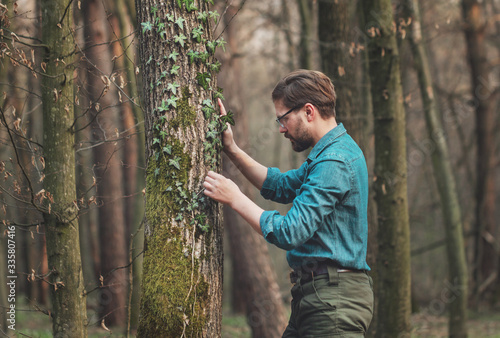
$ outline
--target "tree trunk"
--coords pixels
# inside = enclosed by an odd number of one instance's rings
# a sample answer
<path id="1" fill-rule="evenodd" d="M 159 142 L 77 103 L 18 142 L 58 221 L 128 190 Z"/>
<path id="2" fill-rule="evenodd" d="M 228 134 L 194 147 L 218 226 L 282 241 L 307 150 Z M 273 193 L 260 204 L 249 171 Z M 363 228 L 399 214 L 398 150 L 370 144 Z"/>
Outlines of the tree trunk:
<path id="1" fill-rule="evenodd" d="M 348 54 L 349 44 L 350 23 L 352 23 L 350 10 L 355 2 L 342 0 L 334 2 L 320 2 L 318 5 L 318 34 L 320 42 L 320 49 L 322 64 L 322 69 L 325 74 L 331 78 L 335 86 L 337 96 L 336 109 L 338 119 L 343 122 L 348 121 L 353 113 L 353 90 L 355 86 L 355 72 L 352 59 Z M 347 125 L 345 129 L 350 130 Z"/>
<path id="2" fill-rule="evenodd" d="M 103 286 L 100 290 L 100 306 L 99 311 L 100 317 L 105 317 L 105 325 L 125 327 L 127 312 L 127 283 L 128 277 L 127 270 L 122 268 L 127 265 L 128 259 L 126 243 L 127 236 L 125 218 L 122 163 L 119 149 L 113 140 L 119 138 L 118 129 L 121 124 L 119 117 L 119 103 L 116 86 L 113 82 L 114 75 L 111 51 L 108 42 L 111 38 L 109 32 L 109 23 L 101 0 L 84 1 L 82 11 L 85 18 L 94 18 L 86 24 L 84 32 L 86 45 L 85 52 L 85 59 L 87 63 L 87 91 L 91 102 L 90 113 L 94 119 L 92 124 L 93 140 L 96 144 L 94 150 L 95 169 L 97 184 L 97 201 L 99 208 L 100 274 L 104 277 Z"/>
<path id="3" fill-rule="evenodd" d="M 215 109 L 216 81 L 214 74 L 219 65 L 213 56 L 217 42 L 213 40 L 212 22 L 207 1 L 181 1 L 137 0 L 136 7 L 141 29 L 140 40 L 140 49 L 145 115 L 146 145 L 147 149 L 145 249 L 141 304 L 138 337 L 221 337 L 222 257 L 222 242 L 221 205 L 204 197 L 202 190 L 202 183 L 208 170 L 220 171 L 220 128 L 222 124 Z"/>
<path id="4" fill-rule="evenodd" d="M 229 244 L 231 252 L 233 277 L 233 295 L 238 294 L 247 317 L 247 321 L 252 330 L 252 336 L 258 338 L 267 338 L 280 337 L 286 328 L 287 322 L 286 313 L 277 279 L 276 273 L 272 266 L 267 244 L 236 212 L 225 205 L 224 210 L 225 225 L 229 234 Z M 221 61 L 226 65 L 219 76 L 220 82 L 225 89 L 226 107 L 234 112 L 236 124 L 233 128 L 236 141 L 244 150 L 248 143 L 248 120 L 242 96 L 244 92 L 241 87 L 241 80 L 240 51 L 238 47 L 238 27 L 233 23 L 226 28 L 226 36 L 229 51 L 222 56 L 227 58 Z M 230 161 L 224 161 L 224 171 L 240 188 L 247 196 L 251 196 L 253 187 Z M 225 25 L 237 12 L 237 7 L 231 5 L 227 10 L 225 17 Z"/>
<path id="5" fill-rule="evenodd" d="M 467 337 L 467 288 L 468 279 L 461 212 L 453 171 L 450 160 L 450 156 L 441 120 L 441 114 L 438 108 L 433 88 L 433 81 L 425 43 L 422 36 L 421 21 L 418 0 L 405 0 L 403 3 L 405 10 L 402 17 L 408 22 L 407 18 L 411 18 L 411 25 L 408 29 L 408 35 L 414 58 L 414 65 L 417 72 L 424 110 L 429 138 L 433 141 L 434 148 L 431 154 L 434 173 L 442 205 L 445 227 L 449 272 L 449 281 L 453 286 L 457 286 L 457 292 L 453 292 L 453 299 L 449 303 L 449 337 Z"/>
<path id="6" fill-rule="evenodd" d="M 297 4 L 299 8 L 299 12 L 301 20 L 301 32 L 299 46 L 298 50 L 299 54 L 299 62 L 300 68 L 307 69 L 313 69 L 313 52 L 311 46 L 311 42 L 313 38 L 313 9 L 314 3 L 308 0 L 297 0 Z"/>
<path id="7" fill-rule="evenodd" d="M 49 277 L 52 307 L 53 335 L 57 337 L 87 337 L 86 299 L 84 295 L 84 286 L 80 254 L 77 212 L 75 204 L 76 199 L 74 137 L 72 126 L 74 122 L 73 59 L 74 44 L 72 36 L 73 28 L 73 12 L 70 0 L 42 0 L 42 31 L 43 43 L 48 46 L 44 59 L 47 76 L 42 76 L 43 123 L 44 127 L 45 188 L 44 215 L 47 245 L 48 265 L 51 272 Z"/>
<path id="8" fill-rule="evenodd" d="M 484 17 L 481 1 L 473 0 L 462 0 L 463 15 L 465 23 L 464 27 L 468 60 L 471 70 L 471 93 L 474 99 L 475 108 L 477 153 L 476 164 L 476 225 L 473 279 L 473 293 L 477 306 L 481 300 L 487 298 L 481 296 L 480 291 L 482 284 L 491 274 L 496 273 L 498 258 L 493 242 L 486 240 L 490 237 L 495 238 L 497 223 L 495 215 L 497 207 L 496 202 L 496 188 L 495 167 L 496 163 L 495 146 L 495 131 L 496 121 L 495 117 L 496 97 L 490 78 L 491 69 L 488 63 L 485 37 L 485 31 L 487 23 Z"/>
<path id="9" fill-rule="evenodd" d="M 378 299 L 377 312 L 376 335 L 380 337 L 397 337 L 401 334 L 410 335 L 410 256 L 409 221 L 407 203 L 407 183 L 405 121 L 400 74 L 398 47 L 392 26 L 394 22 L 390 0 L 362 0 L 364 22 L 360 27 L 365 27 L 368 43 L 369 70 L 373 105 L 375 144 L 375 198 L 377 203 L 378 225 L 377 283 L 375 295 Z"/>

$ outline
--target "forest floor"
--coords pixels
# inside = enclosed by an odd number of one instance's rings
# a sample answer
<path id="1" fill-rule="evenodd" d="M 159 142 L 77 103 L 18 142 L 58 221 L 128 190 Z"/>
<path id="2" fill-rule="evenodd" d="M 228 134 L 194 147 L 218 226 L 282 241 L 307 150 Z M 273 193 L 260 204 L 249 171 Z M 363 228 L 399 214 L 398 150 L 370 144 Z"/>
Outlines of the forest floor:
<path id="1" fill-rule="evenodd" d="M 18 312 L 16 320 L 16 331 L 14 336 L 12 336 L 13 331 L 9 331 L 10 337 L 52 337 L 50 323 L 47 319 L 47 315 L 43 315 L 39 312 Z M 468 328 L 469 338 L 500 338 L 500 312 L 478 314 L 474 313 L 469 313 Z M 447 337 L 447 317 L 443 316 L 435 316 L 420 314 L 413 314 L 412 319 L 413 330 L 410 338 L 420 338 Z M 244 316 L 236 316 L 229 313 L 223 313 L 222 338 L 251 338 L 251 331 L 247 324 Z M 89 337 L 93 338 L 102 337 L 124 337 L 123 333 L 118 335 L 119 329 L 113 330 L 113 333 L 108 332 L 97 326 L 89 327 Z M 132 334 L 129 336 L 133 337 L 136 335 Z"/>
<path id="2" fill-rule="evenodd" d="M 413 328 L 411 338 L 427 338 L 448 337 L 447 331 L 448 318 L 444 316 L 435 316 L 420 314 L 411 315 Z M 495 313 L 490 313 L 478 314 L 470 313 L 468 322 L 469 338 L 481 338 L 485 337 L 492 338 L 500 338 L 500 312 Z M 251 332 L 243 316 L 237 316 L 227 314 L 223 315 L 222 338 L 247 338 L 251 337 Z"/>

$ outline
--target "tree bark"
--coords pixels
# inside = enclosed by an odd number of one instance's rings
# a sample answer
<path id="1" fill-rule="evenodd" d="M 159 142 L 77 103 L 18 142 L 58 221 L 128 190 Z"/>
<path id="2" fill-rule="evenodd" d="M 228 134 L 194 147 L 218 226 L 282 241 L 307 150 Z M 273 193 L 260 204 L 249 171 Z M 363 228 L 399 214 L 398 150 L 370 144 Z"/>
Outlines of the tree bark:
<path id="1" fill-rule="evenodd" d="M 215 44 L 213 40 L 212 22 L 207 1 L 182 1 L 137 0 L 136 5 L 141 32 L 140 37 L 140 57 L 143 82 L 146 140 L 146 211 L 144 267 L 138 337 L 221 337 L 222 257 L 222 242 L 221 205 L 204 197 L 202 190 L 202 183 L 208 170 L 220 171 L 220 132 L 221 122 L 215 109 L 216 79 L 214 73 L 219 66 L 213 56 Z"/>
<path id="2" fill-rule="evenodd" d="M 301 32 L 299 46 L 298 50 L 299 54 L 299 62 L 300 68 L 307 69 L 313 69 L 313 54 L 311 46 L 311 41 L 313 37 L 313 16 L 312 9 L 314 5 L 312 1 L 306 0 L 297 0 L 297 3 L 301 20 Z"/>
<path id="3" fill-rule="evenodd" d="M 86 297 L 84 295 L 84 286 L 80 254 L 78 223 L 75 203 L 76 199 L 74 137 L 72 126 L 74 122 L 73 57 L 74 46 L 73 35 L 73 14 L 70 0 L 42 0 L 42 35 L 44 44 L 48 46 L 44 59 L 46 63 L 46 75 L 42 76 L 42 92 L 44 125 L 45 193 L 46 198 L 43 207 L 46 233 L 48 265 L 51 272 L 49 277 L 52 308 L 53 333 L 55 337 L 86 337 L 87 333 Z"/>
<path id="4" fill-rule="evenodd" d="M 393 29 L 393 12 L 390 0 L 365 0 L 360 2 L 363 6 L 362 25 L 365 29 L 369 62 L 369 69 L 373 107 L 375 142 L 375 177 L 374 187 L 376 195 L 378 222 L 377 284 L 375 295 L 378 299 L 377 310 L 376 335 L 380 337 L 397 337 L 401 334 L 405 335 L 410 333 L 410 256 L 409 221 L 407 203 L 407 182 L 405 120 L 401 85 L 398 47 Z"/>
<path id="5" fill-rule="evenodd" d="M 225 205 L 224 210 L 225 226 L 229 234 L 229 244 L 231 252 L 233 277 L 232 278 L 233 298 L 236 293 L 242 304 L 237 306 L 246 314 L 248 324 L 252 330 L 252 336 L 257 338 L 276 337 L 282 336 L 287 324 L 286 313 L 276 275 L 265 240 L 260 236 L 233 210 Z M 248 146 L 248 119 L 242 96 L 244 92 L 241 85 L 240 51 L 238 45 L 238 27 L 233 23 L 226 28 L 226 38 L 228 42 L 228 52 L 222 56 L 227 58 L 222 60 L 225 67 L 219 75 L 219 83 L 225 88 L 226 108 L 234 111 L 236 124 L 233 128 L 236 142 L 244 149 Z M 232 179 L 246 195 L 251 197 L 253 187 L 230 161 L 224 161 L 223 167 L 226 175 Z M 238 7 L 230 6 L 226 12 L 225 19 L 231 19 L 237 12 Z"/>
<path id="6" fill-rule="evenodd" d="M 496 211 L 496 188 L 495 167 L 496 163 L 495 144 L 495 128 L 496 124 L 495 111 L 498 91 L 494 89 L 490 80 L 491 70 L 488 63 L 485 37 L 486 22 L 483 12 L 483 6 L 479 0 L 462 0 L 463 18 L 468 60 L 471 71 L 471 93 L 473 97 L 475 106 L 476 138 L 477 147 L 476 170 L 476 208 L 475 225 L 476 233 L 475 237 L 473 283 L 473 295 L 477 306 L 482 299 L 487 299 L 480 294 L 481 284 L 492 274 L 497 272 L 498 254 L 495 249 L 494 244 L 487 240 L 488 237 L 495 236 L 497 230 Z"/>
<path id="7" fill-rule="evenodd" d="M 454 294 L 454 300 L 449 303 L 449 337 L 467 337 L 467 309 L 468 277 L 463 232 L 463 226 L 460 206 L 455 182 L 455 178 L 451 164 L 449 151 L 441 120 L 441 115 L 435 97 L 431 69 L 427 55 L 426 45 L 422 35 L 421 22 L 418 0 L 406 0 L 402 3 L 404 8 L 403 17 L 405 22 L 410 22 L 406 19 L 411 18 L 411 25 L 407 30 L 410 43 L 413 52 L 414 64 L 417 73 L 427 126 L 428 136 L 433 142 L 434 148 L 431 154 L 434 173 L 443 211 L 443 216 L 445 223 L 445 227 L 449 272 L 449 282 L 459 289 Z"/>

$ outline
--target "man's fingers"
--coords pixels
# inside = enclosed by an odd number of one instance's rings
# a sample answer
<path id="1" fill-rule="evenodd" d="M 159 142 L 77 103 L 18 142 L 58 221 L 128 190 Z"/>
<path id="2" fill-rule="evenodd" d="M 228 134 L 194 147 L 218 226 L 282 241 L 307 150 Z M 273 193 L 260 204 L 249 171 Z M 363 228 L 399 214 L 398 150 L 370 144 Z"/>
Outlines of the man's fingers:
<path id="1" fill-rule="evenodd" d="M 220 178 L 225 177 L 215 172 L 211 171 L 210 170 L 207 174 L 207 177 L 214 179 Z"/>
<path id="2" fill-rule="evenodd" d="M 227 115 L 227 113 L 223 104 L 220 98 L 218 98 L 218 102 L 220 109 L 220 115 L 222 116 Z"/>

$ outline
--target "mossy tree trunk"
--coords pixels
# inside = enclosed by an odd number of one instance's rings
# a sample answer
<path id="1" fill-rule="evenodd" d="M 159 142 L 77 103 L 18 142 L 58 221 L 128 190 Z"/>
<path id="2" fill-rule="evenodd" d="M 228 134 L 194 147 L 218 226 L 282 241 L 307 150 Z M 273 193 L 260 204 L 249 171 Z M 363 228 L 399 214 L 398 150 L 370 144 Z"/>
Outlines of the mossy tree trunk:
<path id="1" fill-rule="evenodd" d="M 87 337 L 86 301 L 81 263 L 77 211 L 75 204 L 76 198 L 74 136 L 72 129 L 74 121 L 74 106 L 73 75 L 74 67 L 73 12 L 70 0 L 42 0 L 42 33 L 43 41 L 48 47 L 44 56 L 46 67 L 46 75 L 42 76 L 42 87 L 44 138 L 45 177 L 44 183 L 45 191 L 44 215 L 49 274 L 52 309 L 53 333 L 54 337 Z"/>
<path id="2" fill-rule="evenodd" d="M 401 334 L 410 335 L 410 255 L 409 222 L 407 203 L 407 176 L 405 126 L 405 114 L 403 104 L 398 48 L 393 26 L 393 13 L 390 0 L 365 0 L 360 2 L 363 7 L 363 29 L 368 41 L 367 48 L 373 107 L 375 142 L 375 180 L 374 185 L 378 217 L 378 226 L 377 283 L 376 287 L 377 309 L 376 336 L 381 337 L 397 337 Z"/>
<path id="3" fill-rule="evenodd" d="M 146 140 L 146 212 L 144 265 L 138 337 L 219 337 L 221 332 L 222 260 L 223 256 L 222 245 L 221 206 L 203 197 L 202 184 L 208 170 L 220 171 L 220 129 L 222 125 L 215 109 L 217 92 L 215 73 L 221 65 L 214 59 L 215 46 L 220 43 L 213 40 L 212 26 L 214 13 L 209 11 L 207 0 L 160 1 L 156 0 L 137 0 L 136 4 L 140 33 L 140 53 L 144 103 Z"/>
<path id="4" fill-rule="evenodd" d="M 488 240 L 488 238 L 494 238 L 497 231 L 498 222 L 496 218 L 497 206 L 495 167 L 497 163 L 496 141 L 496 111 L 499 89 L 495 88 L 490 78 L 492 73 L 491 64 L 488 60 L 487 53 L 487 39 L 486 30 L 488 23 L 484 15 L 483 2 L 476 0 L 462 0 L 462 4 L 467 55 L 471 71 L 471 92 L 475 109 L 477 155 L 476 160 L 476 195 L 475 236 L 473 282 L 473 289 L 476 305 L 482 300 L 487 299 L 481 290 L 488 290 L 487 284 L 483 285 L 486 280 L 496 280 L 492 277 L 497 272 L 498 254 L 494 241 Z"/>
<path id="5" fill-rule="evenodd" d="M 468 280 L 461 211 L 455 181 L 455 177 L 452 169 L 449 152 L 441 120 L 441 115 L 435 98 L 430 65 L 427 55 L 426 45 L 422 35 L 421 22 L 418 0 L 403 0 L 403 17 L 407 23 L 411 22 L 411 26 L 407 29 L 409 41 L 412 48 L 414 60 L 414 66 L 417 72 L 426 121 L 428 134 L 435 147 L 431 154 L 434 173 L 441 201 L 445 226 L 449 272 L 449 282 L 457 288 L 449 304 L 449 337 L 467 337 L 467 310 Z M 406 19 L 411 17 L 411 21 Z"/>

